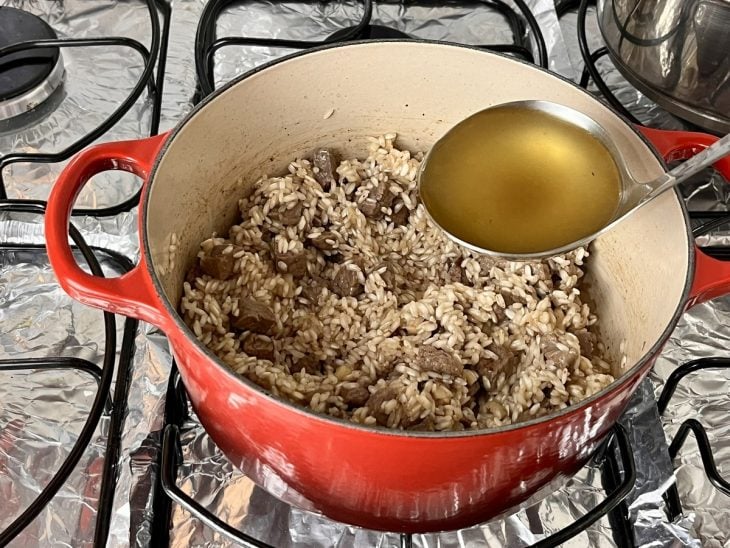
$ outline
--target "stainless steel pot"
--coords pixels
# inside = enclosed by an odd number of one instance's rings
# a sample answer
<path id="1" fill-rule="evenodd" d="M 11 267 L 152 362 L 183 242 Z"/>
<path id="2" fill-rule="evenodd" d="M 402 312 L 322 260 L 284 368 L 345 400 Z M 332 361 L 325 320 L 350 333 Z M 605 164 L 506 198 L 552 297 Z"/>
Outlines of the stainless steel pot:
<path id="1" fill-rule="evenodd" d="M 730 0 L 597 0 L 598 23 L 612 59 L 623 76 L 643 93 L 674 114 L 706 129 L 718 133 L 730 133 Z"/>

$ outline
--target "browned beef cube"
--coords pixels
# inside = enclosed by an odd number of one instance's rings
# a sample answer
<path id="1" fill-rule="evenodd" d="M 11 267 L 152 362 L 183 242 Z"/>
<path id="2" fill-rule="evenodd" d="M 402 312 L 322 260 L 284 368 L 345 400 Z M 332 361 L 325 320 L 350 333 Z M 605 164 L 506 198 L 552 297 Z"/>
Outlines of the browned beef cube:
<path id="1" fill-rule="evenodd" d="M 363 284 L 359 281 L 358 276 L 356 271 L 349 269 L 346 265 L 342 265 L 338 270 L 330 284 L 330 289 L 335 293 L 341 297 L 356 297 L 362 294 L 364 290 Z"/>
<path id="2" fill-rule="evenodd" d="M 218 280 L 226 280 L 232 275 L 235 261 L 232 252 L 224 253 L 225 250 L 231 246 L 227 245 L 217 245 L 212 248 L 210 252 L 204 255 L 200 260 L 200 269 L 206 274 Z"/>
<path id="3" fill-rule="evenodd" d="M 385 402 L 395 399 L 397 396 L 397 391 L 390 385 L 386 385 L 372 393 L 367 400 L 366 405 L 370 412 L 376 420 L 379 425 L 383 426 L 387 426 L 388 413 L 387 413 L 381 408 Z"/>
<path id="4" fill-rule="evenodd" d="M 280 272 L 286 274 L 290 274 L 295 277 L 299 277 L 304 276 L 307 272 L 308 256 L 306 251 L 289 251 L 282 253 L 278 252 L 275 245 L 272 245 L 272 254 L 276 269 Z"/>
<path id="5" fill-rule="evenodd" d="M 339 390 L 339 394 L 348 405 L 352 407 L 360 407 L 366 404 L 370 398 L 370 394 L 367 388 L 357 383 L 344 383 Z"/>
<path id="6" fill-rule="evenodd" d="M 231 322 L 236 329 L 262 334 L 270 334 L 276 323 L 276 318 L 273 311 L 265 304 L 250 298 L 241 298 L 238 303 L 239 313 L 238 317 L 232 317 Z"/>
<path id="7" fill-rule="evenodd" d="M 242 345 L 243 351 L 250 356 L 271 361 L 274 361 L 274 342 L 268 337 L 256 335 L 248 335 Z"/>
<path id="8" fill-rule="evenodd" d="M 305 355 L 298 360 L 295 364 L 294 369 L 297 371 L 301 371 L 302 368 L 308 373 L 314 375 L 322 373 L 322 363 L 319 359 L 314 356 L 310 355 Z"/>
<path id="9" fill-rule="evenodd" d="M 403 203 L 401 208 L 393 212 L 390 217 L 392 222 L 396 226 L 402 226 L 407 224 L 409 220 L 410 216 L 410 211 Z"/>
<path id="10" fill-rule="evenodd" d="M 358 206 L 361 212 L 367 217 L 375 219 L 379 219 L 383 217 L 382 209 L 389 207 L 392 203 L 395 196 L 391 192 L 389 188 L 389 183 L 380 181 L 376 187 L 370 190 L 365 200 Z"/>
<path id="11" fill-rule="evenodd" d="M 490 382 L 494 382 L 500 373 L 504 373 L 507 379 L 513 374 L 515 369 L 519 362 L 519 357 L 514 351 L 509 348 L 492 344 L 488 349 L 497 356 L 493 359 L 481 358 L 475 368 L 480 375 L 486 377 Z"/>
<path id="12" fill-rule="evenodd" d="M 313 238 L 311 240 L 313 246 L 323 251 L 331 251 L 337 248 L 337 244 L 338 238 L 333 232 L 325 231 Z"/>
<path id="13" fill-rule="evenodd" d="M 296 226 L 299 222 L 302 216 L 303 208 L 303 204 L 297 201 L 293 207 L 287 207 L 288 203 L 275 210 L 271 211 L 270 216 L 271 219 L 280 223 L 284 226 Z"/>
<path id="14" fill-rule="evenodd" d="M 581 329 L 583 330 L 576 331 L 575 334 L 578 339 L 580 347 L 580 351 L 582 355 L 587 357 L 591 357 L 593 353 L 596 340 L 595 334 L 590 332 L 586 329 Z"/>
<path id="15" fill-rule="evenodd" d="M 541 343 L 540 345 L 546 362 L 551 363 L 560 369 L 570 367 L 578 357 L 578 353 L 573 349 L 563 350 L 560 346 L 554 334 L 542 335 Z"/>
<path id="16" fill-rule="evenodd" d="M 447 351 L 428 345 L 424 345 L 419 348 L 414 364 L 414 368 L 424 372 L 434 372 L 454 376 L 460 376 L 463 372 L 463 364 L 455 357 Z"/>

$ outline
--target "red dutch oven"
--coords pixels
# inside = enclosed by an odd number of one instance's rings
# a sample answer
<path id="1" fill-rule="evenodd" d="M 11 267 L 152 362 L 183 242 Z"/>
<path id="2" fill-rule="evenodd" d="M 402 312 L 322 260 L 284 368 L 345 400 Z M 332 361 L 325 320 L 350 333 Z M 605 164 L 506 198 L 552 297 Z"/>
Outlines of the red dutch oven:
<path id="1" fill-rule="evenodd" d="M 461 528 L 495 516 L 520 503 L 556 478 L 573 474 L 587 460 L 621 414 L 638 384 L 646 375 L 686 307 L 723 294 L 730 288 L 730 265 L 709 258 L 695 247 L 682 201 L 675 192 L 666 193 L 593 243 L 587 273 L 604 343 L 617 364 L 624 355 L 627 363 L 619 379 L 600 393 L 560 413 L 511 426 L 476 432 L 414 433 L 359 426 L 306 411 L 271 395 L 233 373 L 199 342 L 177 313 L 186 269 L 192 264 L 200 242 L 216 231 L 222 234 L 235 221 L 238 199 L 260 175 L 284 172 L 290 159 L 309 155 L 317 147 L 333 147 L 349 158 L 366 154 L 366 136 L 396 131 L 402 148 L 424 151 L 449 128 L 472 113 L 502 102 L 541 98 L 570 106 L 596 120 L 607 132 L 636 178 L 650 180 L 662 172 L 663 161 L 686 158 L 716 140 L 708 135 L 634 128 L 584 90 L 550 73 L 506 57 L 467 47 L 428 42 L 385 41 L 338 45 L 284 58 L 238 78 L 204 102 L 170 133 L 144 140 L 101 144 L 83 151 L 71 161 L 51 191 L 46 218 L 47 253 L 62 286 L 73 298 L 92 306 L 141 319 L 161 328 L 169 338 L 186 388 L 203 426 L 231 461 L 262 482 L 257 470 L 276 474 L 307 499 L 306 506 L 339 521 L 380 530 L 419 532 Z M 87 274 L 75 263 L 68 241 L 69 214 L 77 194 L 91 176 L 105 170 L 125 170 L 145 180 L 139 214 L 141 257 L 138 266 L 120 278 L 104 279 Z M 730 158 L 716 165 L 730 179 Z"/>

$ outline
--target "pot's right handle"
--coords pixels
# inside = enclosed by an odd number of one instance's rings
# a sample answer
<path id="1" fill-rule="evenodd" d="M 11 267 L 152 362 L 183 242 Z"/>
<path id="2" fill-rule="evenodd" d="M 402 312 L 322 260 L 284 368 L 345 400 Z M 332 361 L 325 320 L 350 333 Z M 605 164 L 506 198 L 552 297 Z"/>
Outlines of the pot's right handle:
<path id="1" fill-rule="evenodd" d="M 85 149 L 72 159 L 54 184 L 49 196 L 45 219 L 45 233 L 49 260 L 62 288 L 73 298 L 87 305 L 141 319 L 164 329 L 165 317 L 160 311 L 159 299 L 147 273 L 143 255 L 140 263 L 124 275 L 114 278 L 104 278 L 91 275 L 80 268 L 75 259 L 70 245 L 68 232 L 72 207 L 81 189 L 91 177 L 103 171 L 118 170 L 130 172 L 142 178 L 145 184 L 152 169 L 153 163 L 167 136 L 163 134 L 143 140 L 104 143 Z"/>
<path id="2" fill-rule="evenodd" d="M 688 307 L 710 300 L 730 292 L 730 262 L 720 261 L 709 256 L 696 247 L 696 260 L 694 278 L 688 302 Z M 686 159 L 696 154 L 719 139 L 714 136 L 696 132 L 674 131 L 661 130 L 643 127 L 638 127 L 641 133 L 648 139 L 667 162 Z M 726 156 L 713 166 L 730 182 L 730 156 Z"/>

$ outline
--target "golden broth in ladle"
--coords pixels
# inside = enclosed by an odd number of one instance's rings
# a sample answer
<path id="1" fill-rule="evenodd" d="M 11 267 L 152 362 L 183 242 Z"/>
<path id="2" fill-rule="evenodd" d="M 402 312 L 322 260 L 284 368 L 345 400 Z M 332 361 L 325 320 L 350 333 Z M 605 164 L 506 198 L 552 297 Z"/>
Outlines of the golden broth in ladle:
<path id="1" fill-rule="evenodd" d="M 420 192 L 422 201 L 437 224 L 457 238 L 480 248 L 507 254 L 536 253 L 570 244 L 601 229 L 612 219 L 620 200 L 621 180 L 616 163 L 603 143 L 584 129 L 542 111 L 515 106 L 485 110 L 464 120 L 447 133 L 430 151 L 420 176 Z"/>

